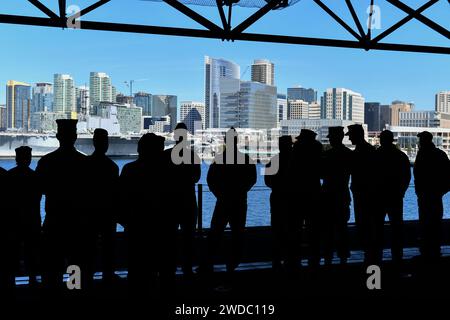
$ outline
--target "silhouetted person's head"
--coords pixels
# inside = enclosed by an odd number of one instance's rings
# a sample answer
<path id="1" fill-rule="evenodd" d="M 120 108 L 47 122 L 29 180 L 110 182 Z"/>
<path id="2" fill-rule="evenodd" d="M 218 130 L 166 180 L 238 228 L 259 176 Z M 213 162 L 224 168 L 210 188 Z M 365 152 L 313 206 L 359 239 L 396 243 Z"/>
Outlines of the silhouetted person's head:
<path id="1" fill-rule="evenodd" d="M 296 138 L 299 143 L 305 144 L 311 144 L 315 142 L 317 134 L 313 131 L 308 129 L 301 129 L 300 135 L 296 137 Z"/>
<path id="2" fill-rule="evenodd" d="M 27 146 L 22 146 L 15 149 L 16 157 L 16 162 L 17 166 L 24 167 L 29 167 L 30 164 L 32 159 L 32 148 L 31 148 Z"/>
<path id="3" fill-rule="evenodd" d="M 157 155 L 164 150 L 164 144 L 165 138 L 160 136 L 158 136 L 153 133 L 145 133 L 140 139 L 138 143 L 138 150 L 139 158 L 142 159 L 149 159 L 153 156 Z"/>
<path id="4" fill-rule="evenodd" d="M 108 131 L 104 129 L 98 128 L 94 130 L 93 143 L 95 150 L 95 152 L 101 154 L 105 154 L 108 150 L 109 146 Z"/>
<path id="5" fill-rule="evenodd" d="M 419 139 L 419 148 L 426 148 L 430 146 L 433 146 L 433 136 L 430 132 L 426 131 L 422 131 L 424 132 L 420 132 L 417 136 Z"/>
<path id="6" fill-rule="evenodd" d="M 348 131 L 345 135 L 349 136 L 349 138 L 351 141 L 353 145 L 357 145 L 361 144 L 365 141 L 364 132 L 362 125 L 358 124 L 348 125 Z"/>
<path id="7" fill-rule="evenodd" d="M 282 136 L 278 138 L 280 139 L 279 140 L 278 145 L 279 143 L 279 149 L 280 153 L 287 153 L 291 151 L 292 147 L 292 137 L 290 136 Z"/>
<path id="8" fill-rule="evenodd" d="M 58 119 L 57 121 L 56 119 L 57 125 L 57 132 L 56 136 L 60 144 L 60 147 L 65 148 L 73 148 L 77 138 L 77 130 L 76 126 L 78 121 L 73 119 Z"/>
<path id="9" fill-rule="evenodd" d="M 391 146 L 394 141 L 394 137 L 392 131 L 388 130 L 385 130 L 381 132 L 379 137 L 380 141 L 380 145 L 383 147 L 387 147 Z"/>
<path id="10" fill-rule="evenodd" d="M 179 143 L 183 141 L 187 141 L 187 126 L 183 123 L 178 123 L 175 128 L 174 133 L 174 139 L 176 143 Z"/>
<path id="11" fill-rule="evenodd" d="M 341 126 L 337 126 L 333 127 L 329 127 L 328 129 L 328 133 L 327 137 L 331 146 L 334 147 L 342 145 L 342 143 L 344 136 L 344 128 Z"/>
<path id="12" fill-rule="evenodd" d="M 237 132 L 234 127 L 231 127 L 226 133 L 224 140 L 227 148 L 232 148 L 237 149 L 238 140 L 238 136 Z"/>

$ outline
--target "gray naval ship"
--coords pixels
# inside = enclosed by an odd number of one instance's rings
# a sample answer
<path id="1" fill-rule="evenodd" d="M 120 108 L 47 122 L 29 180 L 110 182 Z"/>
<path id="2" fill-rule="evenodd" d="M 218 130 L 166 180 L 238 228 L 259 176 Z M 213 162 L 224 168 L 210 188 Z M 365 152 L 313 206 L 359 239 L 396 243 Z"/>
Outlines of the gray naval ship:
<path id="1" fill-rule="evenodd" d="M 58 149 L 59 143 L 54 134 L 24 133 L 18 133 L 4 132 L 0 134 L 0 157 L 15 157 L 15 148 L 22 146 L 30 146 L 33 150 L 33 156 L 39 157 Z M 122 157 L 137 156 L 137 145 L 140 135 L 132 135 L 130 136 L 110 136 L 108 155 L 114 157 Z M 92 135 L 88 134 L 79 134 L 76 143 L 76 148 L 84 154 L 89 155 L 94 151 L 92 140 Z"/>

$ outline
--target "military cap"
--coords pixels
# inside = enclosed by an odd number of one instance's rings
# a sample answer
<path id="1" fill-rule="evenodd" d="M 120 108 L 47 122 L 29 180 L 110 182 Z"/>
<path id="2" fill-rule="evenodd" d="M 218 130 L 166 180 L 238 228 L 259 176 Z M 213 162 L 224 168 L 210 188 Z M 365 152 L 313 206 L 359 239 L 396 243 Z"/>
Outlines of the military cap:
<path id="1" fill-rule="evenodd" d="M 328 130 L 328 134 L 327 136 L 328 138 L 332 136 L 340 136 L 344 135 L 344 127 L 340 126 L 335 126 L 333 127 L 329 127 Z"/>
<path id="2" fill-rule="evenodd" d="M 66 132 L 75 131 L 76 133 L 77 128 L 77 124 L 78 120 L 74 119 L 58 119 L 56 121 L 58 128 L 58 132 Z"/>
<path id="3" fill-rule="evenodd" d="M 317 135 L 314 131 L 307 129 L 301 129 L 300 135 L 296 137 L 297 140 L 302 139 L 311 140 L 315 140 Z"/>
<path id="4" fill-rule="evenodd" d="M 29 155 L 31 155 L 32 151 L 32 148 L 27 146 L 22 146 L 15 149 L 16 156 Z"/>
<path id="5" fill-rule="evenodd" d="M 364 134 L 364 129 L 362 125 L 360 124 L 353 124 L 346 127 L 348 128 L 348 132 L 344 135 L 348 136 L 352 134 L 360 134 L 360 133 Z"/>

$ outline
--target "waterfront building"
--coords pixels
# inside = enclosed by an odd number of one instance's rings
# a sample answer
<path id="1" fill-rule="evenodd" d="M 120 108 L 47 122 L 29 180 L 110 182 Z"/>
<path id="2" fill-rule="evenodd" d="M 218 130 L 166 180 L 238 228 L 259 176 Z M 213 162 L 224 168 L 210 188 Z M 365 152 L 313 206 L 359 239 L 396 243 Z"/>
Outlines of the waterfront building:
<path id="1" fill-rule="evenodd" d="M 435 111 L 445 113 L 449 113 L 450 115 L 450 91 L 442 91 L 438 93 L 437 93 L 435 97 Z"/>
<path id="2" fill-rule="evenodd" d="M 234 62 L 222 59 L 218 59 L 205 56 L 204 64 L 205 68 L 205 128 L 218 128 L 220 121 L 220 107 L 221 105 L 220 100 L 221 96 L 220 92 L 221 82 L 224 79 L 240 79 L 240 67 Z"/>
<path id="3" fill-rule="evenodd" d="M 180 121 L 186 124 L 188 130 L 192 135 L 195 131 L 195 129 L 205 129 L 205 107 L 204 103 L 200 102 L 190 101 L 184 101 L 180 103 L 179 115 L 180 113 Z"/>
<path id="4" fill-rule="evenodd" d="M 7 82 L 6 91 L 6 100 L 7 122 L 7 128 L 16 129 L 28 130 L 30 126 L 31 104 L 31 87 L 29 84 L 17 81 L 11 80 Z"/>
<path id="5" fill-rule="evenodd" d="M 410 155 L 414 156 L 418 150 L 418 139 L 417 134 L 423 131 L 429 131 L 433 136 L 433 141 L 435 145 L 446 152 L 450 157 L 450 128 L 426 127 L 428 128 L 420 127 L 394 126 L 388 126 L 388 129 L 392 131 L 398 146 L 404 150 Z"/>
<path id="6" fill-rule="evenodd" d="M 359 124 L 364 124 L 364 99 L 361 94 L 358 93 L 345 88 L 328 88 L 323 94 L 321 101 L 321 119 L 349 120 Z"/>
<path id="7" fill-rule="evenodd" d="M 117 118 L 117 122 L 120 128 L 120 133 L 125 135 L 130 134 L 139 134 L 142 130 L 142 108 L 127 104 L 100 102 L 96 109 L 96 113 L 90 116 L 97 116 L 104 119 L 112 119 Z"/>
<path id="8" fill-rule="evenodd" d="M 269 60 L 263 59 L 257 59 L 259 60 L 255 60 L 251 67 L 251 81 L 256 82 L 257 82 L 269 85 L 274 86 L 274 63 L 270 62 Z"/>
<path id="9" fill-rule="evenodd" d="M 414 104 L 401 101 L 394 101 L 391 103 L 390 110 L 391 110 L 390 115 L 390 123 L 388 123 L 392 126 L 398 126 L 400 122 L 400 112 L 409 112 L 413 111 L 414 107 Z"/>
<path id="10" fill-rule="evenodd" d="M 332 119 L 291 119 L 289 120 L 283 120 L 280 125 L 281 129 L 280 135 L 289 135 L 295 138 L 299 135 L 302 129 L 308 129 L 313 131 L 317 133 L 317 139 L 323 143 L 328 143 L 328 127 L 341 126 L 345 128 L 344 130 L 347 131 L 347 126 L 354 124 L 356 122 L 348 120 Z M 344 144 L 351 145 L 351 142 L 346 135 L 344 138 Z M 367 125 L 363 124 L 365 132 L 366 140 L 368 136 Z"/>
<path id="11" fill-rule="evenodd" d="M 94 106 L 98 105 L 99 102 L 113 102 L 113 91 L 111 79 L 106 73 L 100 72 L 91 72 L 90 75 L 89 89 L 90 93 L 90 104 Z"/>
<path id="12" fill-rule="evenodd" d="M 160 116 L 162 117 L 154 116 L 143 116 L 143 126 L 144 130 L 148 130 L 148 132 L 157 133 L 167 133 L 171 132 L 171 125 L 170 116 Z"/>
<path id="13" fill-rule="evenodd" d="M 245 81 L 241 81 L 238 79 L 222 79 L 220 89 L 221 95 L 220 99 L 221 103 L 220 108 L 220 128 L 227 128 L 234 127 L 237 128 L 268 129 L 277 128 L 277 98 L 276 87 L 257 82 Z"/>
<path id="14" fill-rule="evenodd" d="M 46 83 L 43 82 L 39 83 L 35 83 L 32 89 L 32 94 L 31 113 L 37 112 L 41 112 L 45 111 L 52 112 L 53 110 L 53 85 L 50 83 Z"/>
<path id="15" fill-rule="evenodd" d="M 290 100 L 301 100 L 305 101 L 309 103 L 317 102 L 318 101 L 317 96 L 317 91 L 311 88 L 304 88 L 300 86 L 295 87 L 287 88 L 287 99 Z"/>
<path id="16" fill-rule="evenodd" d="M 173 95 L 152 95 L 152 111 L 151 115 L 159 117 L 166 116 L 170 116 L 171 126 L 171 131 L 173 131 L 177 123 L 177 96 Z"/>
<path id="17" fill-rule="evenodd" d="M 414 127 L 439 128 L 450 128 L 450 114 L 433 111 L 413 111 L 409 112 L 399 112 L 399 126 Z"/>
<path id="18" fill-rule="evenodd" d="M 54 99 L 53 112 L 60 113 L 65 113 L 69 114 L 76 111 L 76 100 L 75 87 L 73 78 L 69 75 L 65 74 L 54 74 Z"/>
<path id="19" fill-rule="evenodd" d="M 31 114 L 31 129 L 40 133 L 48 133 L 53 132 L 53 133 L 57 131 L 57 125 L 56 120 L 61 119 L 67 119 L 68 117 L 66 113 L 60 113 L 45 111 L 41 111 L 39 112 L 35 112 Z"/>
<path id="20" fill-rule="evenodd" d="M 148 93 L 144 92 L 138 92 L 134 94 L 134 104 L 137 106 L 142 108 L 143 112 L 143 116 L 151 116 L 152 114 L 152 95 Z"/>

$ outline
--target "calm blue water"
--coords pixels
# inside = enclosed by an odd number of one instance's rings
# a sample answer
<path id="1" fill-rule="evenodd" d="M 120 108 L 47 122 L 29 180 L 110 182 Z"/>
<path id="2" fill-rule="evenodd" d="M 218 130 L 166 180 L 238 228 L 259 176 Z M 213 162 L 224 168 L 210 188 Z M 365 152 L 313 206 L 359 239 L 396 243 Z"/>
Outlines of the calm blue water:
<path id="1" fill-rule="evenodd" d="M 248 213 L 247 226 L 262 226 L 270 224 L 270 207 L 269 202 L 270 190 L 264 185 L 264 178 L 261 173 L 262 165 L 258 166 L 258 179 L 256 184 L 249 193 L 248 198 Z M 215 198 L 208 190 L 206 183 L 206 177 L 208 168 L 208 164 L 202 164 L 202 175 L 199 183 L 204 184 L 203 205 L 203 227 L 209 227 L 211 218 L 215 203 Z M 417 202 L 413 186 L 410 186 L 404 200 L 404 216 L 405 220 L 414 220 L 418 219 Z M 450 219 L 450 192 L 444 198 L 444 216 Z M 0 166 L 6 169 L 9 169 L 15 166 L 15 161 L 12 159 L 0 159 Z M 115 159 L 115 161 L 121 169 L 127 163 L 133 161 L 133 159 Z M 41 207 L 41 216 L 46 216 L 42 202 Z M 37 160 L 33 160 L 31 166 L 33 169 L 37 165 Z M 352 212 L 351 221 L 354 219 Z"/>

